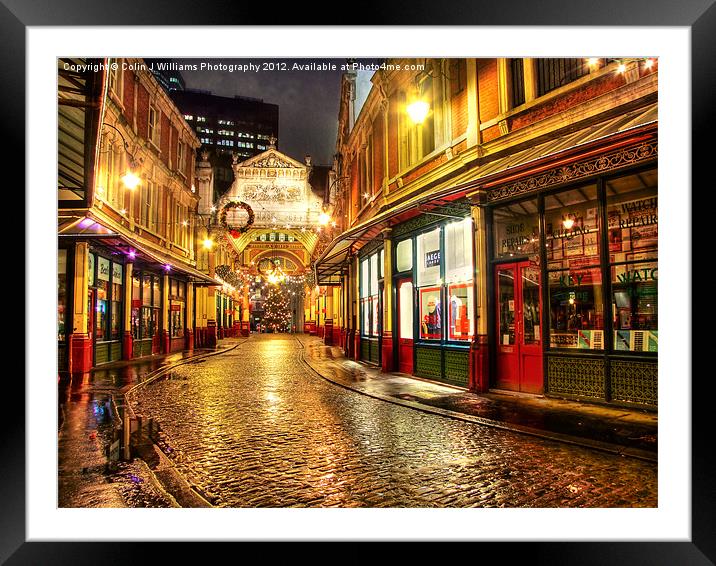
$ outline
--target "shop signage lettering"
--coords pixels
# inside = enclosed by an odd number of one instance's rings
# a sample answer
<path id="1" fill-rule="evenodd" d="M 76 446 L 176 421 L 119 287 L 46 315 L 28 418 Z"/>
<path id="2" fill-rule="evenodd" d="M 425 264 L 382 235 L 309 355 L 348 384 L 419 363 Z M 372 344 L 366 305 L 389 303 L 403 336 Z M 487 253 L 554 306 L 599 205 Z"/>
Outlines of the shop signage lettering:
<path id="1" fill-rule="evenodd" d="M 425 253 L 425 267 L 428 268 L 440 265 L 440 252 L 438 249 L 437 251 L 433 251 Z"/>
<path id="2" fill-rule="evenodd" d="M 580 235 L 585 235 L 590 233 L 590 229 L 579 226 L 575 226 L 569 230 L 565 229 L 561 229 L 553 232 L 551 235 L 553 239 L 566 239 L 570 240 Z"/>
<path id="3" fill-rule="evenodd" d="M 113 283 L 120 284 L 122 284 L 122 265 L 120 264 L 115 264 L 117 263 L 113 264 Z"/>
<path id="4" fill-rule="evenodd" d="M 515 237 L 513 238 L 506 238 L 502 240 L 502 249 L 514 249 L 520 246 L 530 242 L 529 238 L 525 237 Z"/>
<path id="5" fill-rule="evenodd" d="M 638 270 L 628 271 L 618 275 L 618 280 L 623 283 L 630 283 L 639 281 L 658 280 L 658 268 L 644 268 Z"/>
<path id="6" fill-rule="evenodd" d="M 656 225 L 658 224 L 658 196 L 649 198 L 631 201 L 622 203 L 620 209 L 621 213 L 624 217 L 619 219 L 619 224 L 620 228 L 626 228 Z"/>
<path id="7" fill-rule="evenodd" d="M 656 210 L 658 205 L 658 197 L 653 197 L 651 198 L 638 200 L 622 203 L 622 210 L 624 213 L 631 214 Z"/>
<path id="8" fill-rule="evenodd" d="M 177 304 L 173 304 L 170 306 L 170 310 L 173 311 L 180 311 L 181 309 L 181 305 Z"/>
<path id="9" fill-rule="evenodd" d="M 585 276 L 584 272 L 579 274 L 564 276 L 560 276 L 559 281 L 559 285 L 563 287 L 580 286 Z"/>
<path id="10" fill-rule="evenodd" d="M 109 260 L 103 258 L 99 258 L 99 262 L 98 277 L 100 280 L 109 281 L 109 276 L 110 264 Z"/>
<path id="11" fill-rule="evenodd" d="M 648 215 L 643 215 L 635 217 L 631 217 L 624 219 L 620 219 L 619 225 L 622 228 L 640 227 L 644 226 L 657 225 L 658 223 L 658 214 L 650 214 Z"/>

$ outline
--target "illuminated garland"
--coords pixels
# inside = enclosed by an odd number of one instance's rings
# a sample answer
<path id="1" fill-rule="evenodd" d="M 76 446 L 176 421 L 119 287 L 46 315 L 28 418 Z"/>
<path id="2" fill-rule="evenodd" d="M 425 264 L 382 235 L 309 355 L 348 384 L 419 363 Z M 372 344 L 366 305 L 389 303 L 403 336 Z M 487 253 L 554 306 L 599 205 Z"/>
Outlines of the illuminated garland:
<path id="1" fill-rule="evenodd" d="M 242 234 L 248 231 L 250 227 L 254 223 L 255 217 L 253 210 L 247 203 L 239 201 L 237 202 L 230 202 L 225 205 L 224 206 L 221 211 L 219 220 L 221 225 L 228 230 L 232 237 L 237 238 Z M 248 219 L 245 225 L 240 227 L 229 226 L 226 219 L 228 210 L 233 208 L 240 208 L 246 211 L 248 215 Z"/>

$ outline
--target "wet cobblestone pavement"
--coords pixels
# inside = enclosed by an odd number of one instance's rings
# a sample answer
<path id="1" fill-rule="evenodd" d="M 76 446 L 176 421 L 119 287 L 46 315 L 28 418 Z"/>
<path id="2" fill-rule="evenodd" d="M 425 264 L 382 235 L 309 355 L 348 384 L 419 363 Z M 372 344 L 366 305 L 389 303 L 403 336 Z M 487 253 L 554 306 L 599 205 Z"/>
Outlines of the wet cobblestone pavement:
<path id="1" fill-rule="evenodd" d="M 655 507 L 657 503 L 657 468 L 656 464 L 425 413 L 362 395 L 328 382 L 312 372 L 302 360 L 302 345 L 290 335 L 255 335 L 234 351 L 174 368 L 168 376 L 139 388 L 129 400 L 137 414 L 157 420 L 161 427 L 159 446 L 190 484 L 213 505 L 224 507 Z"/>

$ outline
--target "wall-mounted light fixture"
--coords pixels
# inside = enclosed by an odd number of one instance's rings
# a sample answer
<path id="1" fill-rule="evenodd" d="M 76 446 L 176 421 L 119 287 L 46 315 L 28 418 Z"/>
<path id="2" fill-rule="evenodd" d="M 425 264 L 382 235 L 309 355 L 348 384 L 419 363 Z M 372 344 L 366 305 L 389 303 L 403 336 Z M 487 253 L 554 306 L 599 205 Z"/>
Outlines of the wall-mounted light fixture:
<path id="1" fill-rule="evenodd" d="M 127 155 L 129 168 L 121 178 L 120 178 L 127 189 L 133 190 L 140 184 L 141 180 L 139 176 L 135 171 L 139 171 L 141 167 L 143 160 L 142 158 L 136 156 L 137 148 L 132 152 L 128 143 L 120 130 L 111 124 L 107 123 L 103 123 L 103 127 L 111 128 L 117 132 L 122 140 L 123 147 Z"/>

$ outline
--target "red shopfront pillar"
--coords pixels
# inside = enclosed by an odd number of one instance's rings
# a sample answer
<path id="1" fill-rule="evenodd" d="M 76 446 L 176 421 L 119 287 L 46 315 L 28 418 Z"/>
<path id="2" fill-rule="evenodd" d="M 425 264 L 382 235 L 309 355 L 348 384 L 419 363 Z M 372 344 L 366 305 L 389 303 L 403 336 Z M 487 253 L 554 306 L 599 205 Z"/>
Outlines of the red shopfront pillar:
<path id="1" fill-rule="evenodd" d="M 486 335 L 481 335 L 474 338 L 471 344 L 469 363 L 469 379 L 468 388 L 473 391 L 478 392 L 487 392 L 489 388 L 488 351 L 488 341 Z"/>
<path id="2" fill-rule="evenodd" d="M 360 358 L 360 333 L 357 331 L 355 331 L 354 338 L 354 342 L 353 359 L 355 360 L 359 360 Z"/>
<path id="3" fill-rule="evenodd" d="M 194 348 L 194 334 L 193 330 L 185 333 L 186 337 L 186 342 L 185 346 L 187 350 L 193 350 Z"/>
<path id="4" fill-rule="evenodd" d="M 171 342 L 169 334 L 167 330 L 163 329 L 161 332 L 161 336 L 162 352 L 163 353 L 167 354 L 171 352 Z"/>
<path id="5" fill-rule="evenodd" d="M 207 324 L 206 333 L 206 346 L 210 348 L 215 348 L 217 345 L 217 331 L 216 322 L 213 320 L 208 320 Z"/>
<path id="6" fill-rule="evenodd" d="M 323 330 L 324 328 L 323 336 L 325 345 L 329 346 L 333 345 L 333 321 L 330 319 L 325 319 Z"/>
<path id="7" fill-rule="evenodd" d="M 73 373 L 83 373 L 89 371 L 92 366 L 92 341 L 88 335 L 84 334 L 72 334 L 70 337 L 70 356 L 69 371 Z"/>
<path id="8" fill-rule="evenodd" d="M 242 321 L 241 324 L 241 336 L 246 337 L 248 337 L 250 333 L 250 321 Z"/>
<path id="9" fill-rule="evenodd" d="M 384 331 L 382 336 L 381 363 L 383 372 L 393 372 L 393 338 L 392 331 Z"/>
<path id="10" fill-rule="evenodd" d="M 122 346 L 122 360 L 131 360 L 133 355 L 133 337 L 130 331 L 125 331 L 123 335 Z"/>

